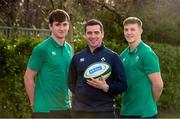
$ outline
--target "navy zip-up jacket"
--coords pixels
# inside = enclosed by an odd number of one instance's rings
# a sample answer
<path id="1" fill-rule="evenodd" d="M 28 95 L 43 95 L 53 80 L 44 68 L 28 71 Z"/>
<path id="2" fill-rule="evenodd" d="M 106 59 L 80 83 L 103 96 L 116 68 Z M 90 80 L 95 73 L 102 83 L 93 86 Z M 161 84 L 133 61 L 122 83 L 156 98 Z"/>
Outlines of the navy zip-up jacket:
<path id="1" fill-rule="evenodd" d="M 73 108 L 75 111 L 98 112 L 114 111 L 114 99 L 115 95 L 120 94 L 125 91 L 127 90 L 127 86 L 124 69 L 121 60 L 117 54 L 111 50 L 107 48 L 102 44 L 101 46 L 96 49 L 93 53 L 91 53 L 89 48 L 88 47 L 73 56 L 70 67 L 69 71 L 68 84 L 69 88 L 73 94 L 74 95 L 74 99 Z M 109 86 L 109 88 L 108 92 L 104 92 L 103 90 L 95 88 L 86 83 L 86 79 L 83 78 L 84 72 L 89 65 L 96 62 L 100 62 L 102 61 L 107 63 L 111 66 L 112 70 L 110 77 L 106 80 L 106 81 Z"/>

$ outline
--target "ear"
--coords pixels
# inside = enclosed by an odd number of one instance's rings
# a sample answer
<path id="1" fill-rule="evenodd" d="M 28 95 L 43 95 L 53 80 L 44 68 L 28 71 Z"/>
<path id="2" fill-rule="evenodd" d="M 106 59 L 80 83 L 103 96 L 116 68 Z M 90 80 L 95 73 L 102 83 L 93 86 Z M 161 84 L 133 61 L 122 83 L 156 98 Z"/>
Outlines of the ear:
<path id="1" fill-rule="evenodd" d="M 104 37 L 104 30 L 102 33 L 102 40 Z"/>
<path id="2" fill-rule="evenodd" d="M 52 24 L 50 24 L 48 25 L 50 30 L 52 30 Z"/>
<path id="3" fill-rule="evenodd" d="M 141 35 L 143 33 L 143 29 L 141 27 Z"/>
<path id="4" fill-rule="evenodd" d="M 143 32 L 143 28 L 141 26 L 140 29 L 141 35 Z"/>

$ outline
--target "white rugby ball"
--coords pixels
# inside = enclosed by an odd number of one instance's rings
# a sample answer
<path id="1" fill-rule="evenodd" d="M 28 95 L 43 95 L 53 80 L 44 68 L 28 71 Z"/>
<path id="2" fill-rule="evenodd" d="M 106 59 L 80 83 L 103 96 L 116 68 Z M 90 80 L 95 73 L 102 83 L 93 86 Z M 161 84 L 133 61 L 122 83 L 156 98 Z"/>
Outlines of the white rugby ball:
<path id="1" fill-rule="evenodd" d="M 98 78 L 102 77 L 106 79 L 110 76 L 111 72 L 111 67 L 108 63 L 104 62 L 98 62 L 94 63 L 87 67 L 87 68 L 84 73 L 84 78 L 87 80 L 92 78 L 96 79 L 100 79 Z"/>

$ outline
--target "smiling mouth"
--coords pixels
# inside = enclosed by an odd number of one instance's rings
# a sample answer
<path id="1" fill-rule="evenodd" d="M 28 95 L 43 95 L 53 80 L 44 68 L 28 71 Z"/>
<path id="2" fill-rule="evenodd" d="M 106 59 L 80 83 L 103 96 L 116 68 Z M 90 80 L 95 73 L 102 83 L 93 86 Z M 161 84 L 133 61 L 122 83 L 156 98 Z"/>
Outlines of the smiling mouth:
<path id="1" fill-rule="evenodd" d="M 90 40 L 90 42 L 94 44 L 94 42 L 95 44 L 97 40 Z"/>
<path id="2" fill-rule="evenodd" d="M 63 34 L 65 32 L 60 31 L 62 32 L 58 32 L 58 33 Z"/>

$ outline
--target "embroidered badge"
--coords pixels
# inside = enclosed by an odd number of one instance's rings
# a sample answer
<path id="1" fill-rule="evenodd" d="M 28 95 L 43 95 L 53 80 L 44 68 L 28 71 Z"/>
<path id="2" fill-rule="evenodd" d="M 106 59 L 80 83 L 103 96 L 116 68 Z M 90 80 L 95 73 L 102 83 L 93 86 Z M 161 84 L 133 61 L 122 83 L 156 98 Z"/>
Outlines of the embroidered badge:
<path id="1" fill-rule="evenodd" d="M 103 61 L 107 60 L 103 57 L 101 59 L 101 61 L 105 62 Z"/>
<path id="2" fill-rule="evenodd" d="M 80 58 L 80 62 L 84 62 L 86 60 L 84 58 Z"/>
<path id="3" fill-rule="evenodd" d="M 136 62 L 140 61 L 139 60 L 139 56 L 136 56 Z"/>
<path id="4" fill-rule="evenodd" d="M 56 52 L 54 51 L 52 51 L 52 55 L 56 55 Z"/>

